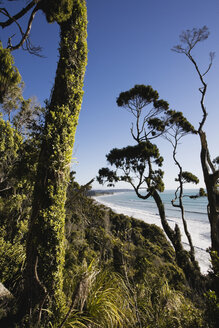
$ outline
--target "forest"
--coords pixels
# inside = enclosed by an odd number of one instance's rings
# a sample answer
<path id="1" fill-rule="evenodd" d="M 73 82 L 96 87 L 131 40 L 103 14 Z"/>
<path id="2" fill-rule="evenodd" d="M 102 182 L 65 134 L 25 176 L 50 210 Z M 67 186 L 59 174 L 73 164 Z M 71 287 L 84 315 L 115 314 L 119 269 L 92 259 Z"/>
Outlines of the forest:
<path id="1" fill-rule="evenodd" d="M 205 129 L 208 112 L 205 102 L 207 87 L 206 76 L 212 69 L 214 55 L 211 51 L 208 65 L 203 69 L 193 55 L 193 50 L 208 39 L 209 31 L 206 26 L 183 31 L 180 36 L 180 43 L 173 47 L 173 51 L 184 56 L 190 63 L 199 80 L 200 114 L 195 128 L 182 112 L 171 109 L 169 103 L 159 97 L 159 93 L 149 85 L 136 84 L 130 89 L 120 93 L 116 100 L 117 105 L 131 113 L 133 120 L 130 131 L 134 144 L 121 148 L 114 148 L 106 155 L 109 166 L 101 168 L 96 178 L 99 183 L 112 186 L 121 181 L 126 182 L 142 201 L 152 197 L 156 205 L 163 229 L 124 215 L 115 213 L 110 209 L 95 202 L 89 195 L 96 194 L 91 189 L 92 180 L 82 186 L 77 183 L 71 164 L 76 130 L 84 92 L 83 87 L 88 55 L 87 36 L 87 0 L 29 0 L 13 16 L 8 10 L 8 3 L 15 0 L 0 1 L 0 26 L 3 31 L 13 27 L 19 30 L 19 40 L 15 44 L 13 36 L 9 38 L 6 47 L 0 39 L 0 259 L 0 328 L 60 328 L 64 327 L 111 328 L 170 328 L 215 328 L 219 325 L 219 157 L 211 158 Z M 33 45 L 30 39 L 32 25 L 37 12 L 42 12 L 48 23 L 59 24 L 59 58 L 50 97 L 42 107 L 32 98 L 24 99 L 24 83 L 13 56 L 15 50 L 22 48 L 34 56 L 40 56 L 40 48 Z M 184 213 L 184 183 L 197 184 L 198 178 L 191 172 L 185 171 L 177 155 L 178 146 L 186 135 L 196 135 L 200 145 L 200 162 L 205 185 L 194 197 L 206 197 L 208 202 L 207 211 L 210 228 L 211 246 L 208 251 L 211 259 L 211 268 L 206 275 L 202 274 L 196 258 L 191 232 L 188 228 Z M 184 231 L 188 240 L 189 250 L 185 250 L 178 225 L 173 228 L 168 223 L 164 205 L 160 195 L 164 190 L 162 166 L 164 159 L 156 142 L 162 137 L 172 146 L 172 157 L 178 171 L 176 192 L 171 204 L 180 210 Z M 22 25 L 23 17 L 27 17 L 28 27 Z"/>

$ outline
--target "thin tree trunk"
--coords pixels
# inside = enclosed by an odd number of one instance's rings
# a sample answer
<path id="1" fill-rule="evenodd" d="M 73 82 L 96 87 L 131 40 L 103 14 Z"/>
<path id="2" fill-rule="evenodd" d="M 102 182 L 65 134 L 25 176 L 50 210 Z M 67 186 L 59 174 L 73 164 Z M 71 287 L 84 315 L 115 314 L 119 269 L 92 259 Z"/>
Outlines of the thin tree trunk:
<path id="1" fill-rule="evenodd" d="M 185 217 L 183 201 L 182 202 L 183 196 L 183 187 L 182 174 L 183 172 L 182 167 L 176 157 L 176 152 L 178 144 L 179 138 L 177 138 L 177 131 L 175 135 L 174 141 L 173 143 L 171 142 L 173 146 L 173 159 L 176 165 L 178 166 L 179 172 L 178 176 L 179 186 L 175 193 L 175 201 L 177 198 L 177 193 L 179 189 L 179 204 L 174 204 L 174 200 L 172 200 L 172 204 L 175 208 L 176 207 L 180 208 L 182 221 L 183 223 L 184 231 L 188 240 L 190 247 L 190 254 L 191 260 L 193 263 L 197 268 L 198 270 L 198 265 L 196 261 L 195 260 L 195 252 L 192 240 L 192 238 L 188 230 L 187 223 Z"/>
<path id="2" fill-rule="evenodd" d="M 184 250 L 181 242 L 181 237 L 179 234 L 179 238 L 176 238 L 176 229 L 174 230 L 170 227 L 167 221 L 165 211 L 164 205 L 159 194 L 156 190 L 153 190 L 152 195 L 156 203 L 159 213 L 161 220 L 162 226 L 167 236 L 171 242 L 176 252 L 176 258 L 177 256 L 177 252 Z"/>
<path id="3" fill-rule="evenodd" d="M 188 253 L 183 247 L 181 239 L 181 235 L 180 230 L 177 224 L 176 225 L 174 230 L 170 227 L 168 223 L 166 218 L 164 206 L 159 194 L 155 189 L 152 193 L 152 195 L 157 205 L 163 228 L 165 232 L 172 244 L 175 250 L 176 256 L 176 261 L 179 266 L 183 271 L 188 282 L 189 282 L 190 286 L 202 292 L 202 287 L 203 289 L 202 282 L 200 272 L 201 271 L 197 270 L 197 265 L 195 265 L 191 262 L 190 257 Z"/>

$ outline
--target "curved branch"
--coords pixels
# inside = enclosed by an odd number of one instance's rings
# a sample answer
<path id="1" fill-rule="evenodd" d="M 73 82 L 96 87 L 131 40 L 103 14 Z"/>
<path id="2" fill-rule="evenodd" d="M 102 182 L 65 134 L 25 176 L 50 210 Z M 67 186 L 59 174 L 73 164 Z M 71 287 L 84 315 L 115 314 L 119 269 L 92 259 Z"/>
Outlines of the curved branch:
<path id="1" fill-rule="evenodd" d="M 10 25 L 15 22 L 22 17 L 35 5 L 40 1 L 36 0 L 33 0 L 32 2 L 28 4 L 28 5 L 15 15 L 11 17 L 9 14 L 8 19 L 8 20 L 4 22 L 0 22 L 0 26 L 3 28 L 4 28 Z M 0 8 L 0 12 L 5 11 L 5 8 Z"/>
<path id="2" fill-rule="evenodd" d="M 206 75 L 209 71 L 211 68 L 215 54 L 215 52 L 210 52 L 210 61 L 209 65 L 207 69 L 202 75 L 202 77 Z"/>
<path id="3" fill-rule="evenodd" d="M 183 170 L 181 165 L 177 158 L 177 149 L 179 141 L 182 138 L 183 134 L 178 128 L 175 132 L 175 135 L 172 136 L 174 140 L 172 142 L 171 138 L 167 138 L 171 143 L 173 147 L 173 151 L 172 156 L 175 164 L 178 168 L 179 172 L 177 181 L 179 182 L 179 186 L 177 188 L 175 192 L 175 199 L 172 199 L 171 202 L 172 206 L 176 208 L 179 208 L 181 212 L 181 217 L 183 224 L 184 231 L 189 243 L 190 247 L 190 257 L 192 262 L 196 265 L 195 260 L 195 253 L 194 246 L 193 244 L 191 235 L 188 230 L 187 223 L 185 217 L 184 207 L 182 199 L 183 199 Z M 174 203 L 178 200 L 178 204 Z M 178 194 L 179 191 L 179 196 Z"/>
<path id="4" fill-rule="evenodd" d="M 144 197 L 143 195 L 139 193 L 139 188 L 134 187 L 134 189 L 138 198 L 145 200 L 149 198 L 151 195 L 152 197 L 152 194 L 150 190 Z"/>
<path id="5" fill-rule="evenodd" d="M 180 208 L 180 205 L 179 204 L 175 204 L 175 201 L 178 200 L 178 195 L 177 194 L 180 188 L 180 186 L 178 186 L 175 192 L 175 199 L 172 199 L 171 202 L 172 206 L 178 208 Z"/>
<path id="6" fill-rule="evenodd" d="M 13 20 L 13 19 L 10 15 L 8 11 L 4 8 L 1 8 L 0 11 L 1 13 L 7 17 L 8 17 L 14 21 L 12 22 L 15 22 L 19 29 L 21 33 L 22 35 L 23 33 L 23 32 L 19 23 L 15 20 Z M 10 40 L 15 34 L 10 38 L 8 39 Z M 0 25 L 1 27 L 1 22 Z"/>
<path id="7" fill-rule="evenodd" d="M 31 30 L 32 24 L 33 21 L 36 14 L 39 9 L 39 7 L 37 4 L 36 6 L 33 10 L 31 14 L 29 19 L 27 28 L 25 33 L 22 32 L 22 38 L 21 40 L 17 45 L 13 46 L 12 45 L 8 47 L 11 51 L 18 49 L 22 46 L 23 46 L 24 42 L 27 41 L 28 38 Z M 31 49 L 28 43 L 27 48 L 27 50 Z"/>

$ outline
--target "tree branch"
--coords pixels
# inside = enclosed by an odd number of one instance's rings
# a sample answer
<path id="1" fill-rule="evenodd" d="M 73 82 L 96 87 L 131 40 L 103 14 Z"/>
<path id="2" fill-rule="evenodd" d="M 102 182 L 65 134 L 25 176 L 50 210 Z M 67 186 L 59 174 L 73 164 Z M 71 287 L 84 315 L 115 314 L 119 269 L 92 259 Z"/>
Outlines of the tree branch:
<path id="1" fill-rule="evenodd" d="M 36 13 L 40 8 L 39 1 L 41 0 L 33 0 L 29 5 L 24 8 L 17 14 L 13 16 L 10 15 L 8 11 L 4 8 L 0 8 L 0 13 L 1 13 L 7 17 L 9 19 L 5 22 L 0 22 L 0 26 L 3 28 L 10 25 L 14 23 L 17 25 L 21 35 L 21 39 L 19 43 L 14 46 L 13 47 L 12 42 L 11 43 L 12 38 L 15 34 L 8 39 L 8 44 L 7 48 L 11 50 L 12 51 L 17 49 L 21 47 L 25 50 L 32 54 L 40 56 L 39 53 L 41 51 L 41 47 L 34 47 L 31 43 L 29 36 L 34 18 Z M 36 5 L 32 12 L 28 21 L 28 25 L 26 31 L 27 32 L 23 32 L 21 25 L 18 22 L 19 18 L 20 18 L 28 12 L 34 5 Z M 26 42 L 26 46 L 24 49 L 23 45 L 25 41 Z"/>
<path id="2" fill-rule="evenodd" d="M 210 52 L 209 56 L 210 54 L 210 61 L 209 65 L 207 69 L 202 75 L 203 78 L 207 73 L 208 73 L 211 68 L 215 54 L 215 52 Z"/>
<path id="3" fill-rule="evenodd" d="M 27 40 L 29 36 L 31 30 L 32 24 L 33 21 L 36 14 L 39 9 L 39 7 L 37 4 L 36 6 L 33 10 L 31 14 L 29 19 L 27 28 L 25 33 L 24 34 L 21 30 L 22 38 L 21 40 L 17 45 L 13 46 L 12 45 L 8 47 L 11 51 L 19 48 L 23 45 L 26 40 L 27 42 L 27 50 L 33 53 L 38 50 L 39 51 L 40 49 L 34 48 L 33 49 L 29 40 L 28 42 Z"/>
<path id="4" fill-rule="evenodd" d="M 32 2 L 28 4 L 28 5 L 15 15 L 11 17 L 12 16 L 8 16 L 9 19 L 8 20 L 4 22 L 0 22 L 0 26 L 3 28 L 4 28 L 10 25 L 25 15 L 33 6 L 39 2 L 39 0 L 33 0 Z M 0 8 L 0 13 L 3 13 L 4 15 L 3 11 L 5 11 L 5 8 Z"/>

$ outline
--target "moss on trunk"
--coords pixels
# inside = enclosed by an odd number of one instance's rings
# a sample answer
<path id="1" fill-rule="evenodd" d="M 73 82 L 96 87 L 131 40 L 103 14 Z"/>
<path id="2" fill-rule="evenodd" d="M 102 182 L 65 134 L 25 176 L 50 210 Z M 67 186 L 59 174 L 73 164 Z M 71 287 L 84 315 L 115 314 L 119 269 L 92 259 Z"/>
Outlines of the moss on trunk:
<path id="1" fill-rule="evenodd" d="M 87 25 L 86 0 L 74 0 L 72 15 L 68 20 L 60 23 L 60 56 L 58 64 L 54 86 L 46 117 L 44 135 L 38 166 L 38 176 L 35 186 L 32 215 L 29 227 L 29 234 L 27 242 L 27 260 L 25 282 L 25 294 L 27 298 L 27 305 L 28 311 L 36 308 L 39 316 L 41 306 L 51 309 L 56 316 L 64 306 L 64 299 L 62 291 L 63 279 L 63 273 L 65 246 L 64 230 L 65 220 L 65 210 L 66 190 L 69 179 L 69 169 L 71 161 L 75 133 L 82 101 L 83 91 L 82 91 L 84 75 L 87 61 Z"/>

